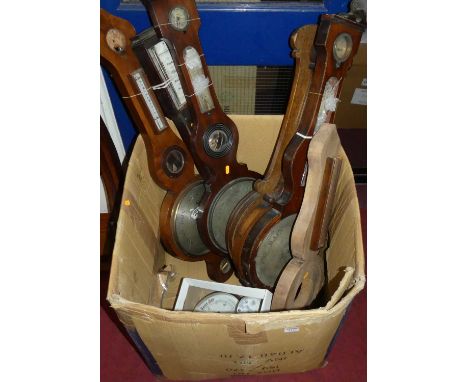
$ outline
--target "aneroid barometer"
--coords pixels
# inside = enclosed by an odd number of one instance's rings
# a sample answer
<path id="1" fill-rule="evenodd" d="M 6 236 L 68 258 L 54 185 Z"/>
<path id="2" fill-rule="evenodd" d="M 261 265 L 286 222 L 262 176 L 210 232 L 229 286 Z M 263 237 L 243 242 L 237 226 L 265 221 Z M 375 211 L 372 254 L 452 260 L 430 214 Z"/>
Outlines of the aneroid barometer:
<path id="1" fill-rule="evenodd" d="M 259 175 L 248 169 L 246 165 L 237 161 L 238 131 L 233 121 L 224 113 L 217 98 L 200 41 L 198 33 L 201 24 L 195 0 L 141 0 L 148 12 L 154 27 L 133 39 L 132 46 L 138 57 L 142 67 L 146 72 L 166 117 L 172 120 L 190 152 L 201 179 L 200 183 L 175 195 L 172 204 L 167 203 L 161 207 L 170 215 L 170 227 L 179 246 L 198 248 L 197 254 L 191 251 L 192 255 L 204 256 L 208 250 L 218 257 L 217 261 L 209 261 L 214 273 L 217 269 L 217 282 L 229 276 L 232 271 L 225 241 L 225 235 L 227 220 L 232 209 L 240 198 L 252 189 L 252 183 Z M 167 164 L 175 168 L 178 162 L 176 156 L 170 156 L 172 163 Z M 172 97 L 166 93 L 171 88 Z"/>

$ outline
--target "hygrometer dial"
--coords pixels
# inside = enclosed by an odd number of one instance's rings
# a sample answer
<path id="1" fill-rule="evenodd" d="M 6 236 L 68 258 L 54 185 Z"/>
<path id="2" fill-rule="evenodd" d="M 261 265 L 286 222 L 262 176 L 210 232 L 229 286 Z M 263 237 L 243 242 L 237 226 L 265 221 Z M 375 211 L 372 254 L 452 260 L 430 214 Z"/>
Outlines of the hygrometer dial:
<path id="1" fill-rule="evenodd" d="M 223 124 L 219 123 L 208 128 L 203 137 L 204 143 L 204 147 L 207 154 L 213 157 L 218 158 L 223 156 L 229 152 L 232 146 L 233 142 L 233 138 L 231 130 L 227 126 Z"/>
<path id="2" fill-rule="evenodd" d="M 241 298 L 236 308 L 236 312 L 239 313 L 252 313 L 259 312 L 261 304 L 261 299 L 252 297 L 246 297 L 248 296 Z"/>
<path id="3" fill-rule="evenodd" d="M 184 167 L 185 161 L 184 153 L 177 147 L 170 147 L 166 152 L 164 158 L 164 167 L 165 171 L 170 177 L 174 177 L 179 175 L 182 171 Z"/>
<path id="4" fill-rule="evenodd" d="M 333 55 L 338 67 L 340 64 L 348 59 L 351 53 L 352 47 L 352 40 L 351 36 L 347 33 L 342 33 L 337 36 L 334 42 L 333 47 Z"/>
<path id="5" fill-rule="evenodd" d="M 178 31 L 182 31 L 186 30 L 189 24 L 189 16 L 188 12 L 185 8 L 181 6 L 177 6 L 177 7 L 172 8 L 170 12 L 169 13 L 169 22 L 172 28 Z"/>
<path id="6" fill-rule="evenodd" d="M 223 292 L 215 292 L 206 296 L 195 305 L 194 311 L 199 312 L 207 312 L 230 313 L 235 313 L 239 301 L 237 297 L 231 294 Z"/>

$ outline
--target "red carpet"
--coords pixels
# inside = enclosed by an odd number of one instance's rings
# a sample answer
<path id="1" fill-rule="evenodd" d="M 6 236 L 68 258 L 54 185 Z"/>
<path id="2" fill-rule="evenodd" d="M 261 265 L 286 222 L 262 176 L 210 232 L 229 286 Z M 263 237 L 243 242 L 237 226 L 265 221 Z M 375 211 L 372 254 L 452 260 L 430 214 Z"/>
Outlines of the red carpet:
<path id="1" fill-rule="evenodd" d="M 225 382 L 258 382 L 262 381 L 283 382 L 291 381 L 298 382 L 310 381 L 315 382 L 335 381 L 358 382 L 366 381 L 367 355 L 367 335 L 366 330 L 367 322 L 366 287 L 354 300 L 327 359 L 328 363 L 324 368 L 301 374 L 265 376 L 237 377 L 221 380 Z M 116 316 L 105 300 L 105 295 L 107 288 L 107 275 L 101 282 L 101 310 L 100 314 L 101 326 L 101 382 L 155 382 L 161 379 L 153 377 L 150 372 L 120 325 Z M 364 246 L 366 249 L 366 235 L 367 211 L 365 208 L 361 210 Z M 365 200 L 360 198 L 364 207 Z"/>

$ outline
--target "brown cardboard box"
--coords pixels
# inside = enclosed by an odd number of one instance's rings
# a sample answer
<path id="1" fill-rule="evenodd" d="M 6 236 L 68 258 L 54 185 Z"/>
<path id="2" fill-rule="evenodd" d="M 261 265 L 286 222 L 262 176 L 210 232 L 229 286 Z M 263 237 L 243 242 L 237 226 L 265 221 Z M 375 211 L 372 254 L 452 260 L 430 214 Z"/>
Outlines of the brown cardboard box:
<path id="1" fill-rule="evenodd" d="M 154 373 L 158 371 L 155 361 L 166 378 L 177 380 L 201 380 L 239 375 L 272 374 L 302 372 L 321 367 L 337 329 L 351 301 L 365 285 L 364 260 L 359 209 L 351 168 L 345 156 L 341 172 L 330 230 L 330 247 L 327 251 L 328 282 L 325 289 L 328 303 L 321 309 L 269 313 L 239 314 L 198 313 L 172 310 L 181 277 L 208 279 L 203 262 L 192 263 L 180 261 L 165 253 L 158 240 L 158 222 L 159 208 L 165 192 L 156 186 L 149 176 L 143 140 L 138 138 L 128 167 L 117 230 L 107 298 Z M 239 128 L 240 138 L 238 160 L 248 163 L 251 169 L 263 172 L 267 164 L 282 120 L 282 116 L 231 116 Z M 176 274 L 163 298 L 160 280 L 156 272 L 165 264 L 172 267 Z M 233 275 L 227 283 L 240 284 Z"/>
<path id="2" fill-rule="evenodd" d="M 353 60 L 353 64 L 346 76 L 340 96 L 340 101 L 338 105 L 334 123 L 341 129 L 367 129 L 367 43 L 361 43 L 358 51 Z"/>

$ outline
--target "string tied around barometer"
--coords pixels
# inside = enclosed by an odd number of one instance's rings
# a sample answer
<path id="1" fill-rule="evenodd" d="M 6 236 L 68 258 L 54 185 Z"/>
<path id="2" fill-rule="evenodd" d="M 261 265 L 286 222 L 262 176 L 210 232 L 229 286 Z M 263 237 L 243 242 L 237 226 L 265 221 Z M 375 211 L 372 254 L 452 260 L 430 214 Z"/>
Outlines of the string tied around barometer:
<path id="1" fill-rule="evenodd" d="M 173 77 L 171 77 L 159 84 L 147 87 L 145 90 L 147 91 L 151 89 L 154 90 L 163 89 L 169 87 L 174 81 L 178 79 L 179 78 Z M 143 94 L 140 92 L 135 94 L 126 96 L 122 96 L 122 98 L 126 99 L 135 97 Z"/>
<path id="2" fill-rule="evenodd" d="M 208 83 L 202 80 L 200 81 L 195 81 L 193 85 L 195 92 L 190 95 L 184 95 L 189 98 L 199 94 L 209 87 L 213 85 L 212 81 Z M 159 84 L 147 87 L 145 90 L 156 90 L 168 88 L 172 84 L 174 84 L 178 77 L 171 77 Z M 140 92 L 135 94 L 126 96 L 122 96 L 123 99 L 127 99 L 142 95 L 142 92 Z M 206 81 L 208 79 L 205 77 Z"/>
<path id="3" fill-rule="evenodd" d="M 169 22 L 167 23 L 161 23 L 155 26 L 157 27 L 164 26 L 168 25 L 177 26 L 177 24 Z M 191 18 L 186 20 L 188 22 L 198 20 L 200 20 L 200 18 Z"/>

